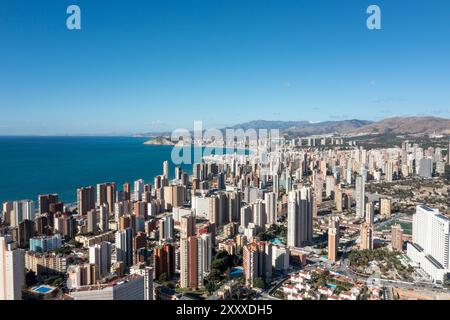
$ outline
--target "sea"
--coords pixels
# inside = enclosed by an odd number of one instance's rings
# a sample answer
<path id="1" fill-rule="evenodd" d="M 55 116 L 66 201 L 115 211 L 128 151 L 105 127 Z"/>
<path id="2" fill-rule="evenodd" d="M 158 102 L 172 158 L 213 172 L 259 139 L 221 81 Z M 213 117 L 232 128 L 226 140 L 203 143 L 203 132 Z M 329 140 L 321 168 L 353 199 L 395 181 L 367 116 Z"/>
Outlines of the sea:
<path id="1" fill-rule="evenodd" d="M 163 161 L 169 160 L 170 178 L 173 178 L 175 167 L 171 160 L 172 146 L 147 145 L 143 144 L 149 138 L 123 137 L 0 137 L 0 202 L 27 199 L 37 201 L 38 194 L 58 193 L 61 201 L 68 203 L 76 203 L 76 192 L 77 188 L 105 182 L 115 182 L 120 190 L 123 183 L 128 182 L 132 184 L 135 180 L 142 179 L 147 183 L 153 184 L 153 178 L 163 173 Z M 192 173 L 192 164 L 184 164 L 180 166 L 184 172 Z"/>

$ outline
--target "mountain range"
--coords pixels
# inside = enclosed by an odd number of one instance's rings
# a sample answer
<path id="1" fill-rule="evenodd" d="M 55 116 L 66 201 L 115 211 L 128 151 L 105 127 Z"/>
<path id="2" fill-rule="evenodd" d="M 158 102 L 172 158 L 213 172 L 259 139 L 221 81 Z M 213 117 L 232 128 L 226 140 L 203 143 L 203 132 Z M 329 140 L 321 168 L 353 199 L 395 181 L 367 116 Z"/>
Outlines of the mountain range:
<path id="1" fill-rule="evenodd" d="M 431 117 L 394 117 L 375 122 L 371 121 L 354 119 L 350 120 L 318 122 L 316 123 L 305 121 L 272 121 L 260 120 L 252 121 L 232 126 L 231 129 L 236 129 L 240 128 L 245 130 L 250 129 L 278 129 L 285 134 L 302 136 L 313 135 L 333 134 L 358 135 L 404 134 L 410 135 L 423 134 L 450 134 L 450 119 Z"/>
<path id="2" fill-rule="evenodd" d="M 244 130 L 253 129 L 257 130 L 262 129 L 278 129 L 284 134 L 295 136 L 337 134 L 349 136 L 376 135 L 392 134 L 401 135 L 418 135 L 441 134 L 445 135 L 450 134 L 450 119 L 425 116 L 423 117 L 399 117 L 387 118 L 376 122 L 372 121 L 354 119 L 349 120 L 317 122 L 301 121 L 286 121 L 256 120 L 227 127 L 220 129 L 224 131 L 227 129 L 242 129 Z M 170 132 L 163 133 L 147 133 L 136 135 L 137 136 L 149 137 L 170 136 Z"/>

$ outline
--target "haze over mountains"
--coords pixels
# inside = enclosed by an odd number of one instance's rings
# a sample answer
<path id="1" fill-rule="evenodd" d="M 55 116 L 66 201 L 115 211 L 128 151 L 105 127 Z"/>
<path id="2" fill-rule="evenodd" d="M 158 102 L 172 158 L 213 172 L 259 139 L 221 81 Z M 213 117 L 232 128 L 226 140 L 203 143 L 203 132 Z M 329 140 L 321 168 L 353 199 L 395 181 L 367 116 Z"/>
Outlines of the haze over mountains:
<path id="1" fill-rule="evenodd" d="M 357 135 L 398 134 L 450 134 L 450 119 L 431 117 L 397 117 L 393 118 L 389 118 L 376 122 L 355 119 L 351 120 L 335 121 L 330 121 L 314 123 L 306 121 L 272 121 L 258 120 L 236 125 L 229 128 L 236 129 L 241 128 L 246 130 L 251 128 L 254 129 L 280 129 L 283 133 L 303 136 L 310 135 L 336 134 Z"/>
<path id="2" fill-rule="evenodd" d="M 223 131 L 227 129 L 242 129 L 244 130 L 253 129 L 257 130 L 262 129 L 278 129 L 284 134 L 299 136 L 335 134 L 350 135 L 348 136 L 359 135 L 363 135 L 402 134 L 406 135 L 427 134 L 450 134 L 450 119 L 426 116 L 422 117 L 397 117 L 384 119 L 376 122 L 372 121 L 354 119 L 349 120 L 317 122 L 301 121 L 286 121 L 256 120 L 235 125 L 230 127 L 222 128 Z M 159 136 L 167 136 L 171 133 L 147 133 L 139 135 L 152 137 Z"/>
<path id="3" fill-rule="evenodd" d="M 312 135 L 338 133 L 344 133 L 352 131 L 373 123 L 370 121 L 353 119 L 351 120 L 317 122 L 315 123 L 307 121 L 272 121 L 258 120 L 232 126 L 231 129 L 237 129 L 241 128 L 245 130 L 250 129 L 278 129 L 285 133 L 300 135 Z"/>

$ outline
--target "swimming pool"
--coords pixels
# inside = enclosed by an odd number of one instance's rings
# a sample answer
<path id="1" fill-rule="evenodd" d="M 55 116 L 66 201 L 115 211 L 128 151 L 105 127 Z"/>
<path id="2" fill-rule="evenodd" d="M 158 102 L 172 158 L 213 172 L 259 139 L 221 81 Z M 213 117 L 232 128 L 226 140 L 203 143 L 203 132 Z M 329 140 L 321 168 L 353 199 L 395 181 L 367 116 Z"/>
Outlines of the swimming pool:
<path id="1" fill-rule="evenodd" d="M 238 277 L 242 275 L 243 273 L 243 269 L 239 268 L 233 268 L 230 273 L 230 276 L 233 277 Z"/>
<path id="2" fill-rule="evenodd" d="M 283 244 L 281 239 L 280 238 L 276 238 L 272 240 L 271 243 L 276 245 L 280 245 Z"/>
<path id="3" fill-rule="evenodd" d="M 54 289 L 44 286 L 39 286 L 34 288 L 33 287 L 32 291 L 37 292 L 43 294 L 45 294 L 50 292 Z"/>

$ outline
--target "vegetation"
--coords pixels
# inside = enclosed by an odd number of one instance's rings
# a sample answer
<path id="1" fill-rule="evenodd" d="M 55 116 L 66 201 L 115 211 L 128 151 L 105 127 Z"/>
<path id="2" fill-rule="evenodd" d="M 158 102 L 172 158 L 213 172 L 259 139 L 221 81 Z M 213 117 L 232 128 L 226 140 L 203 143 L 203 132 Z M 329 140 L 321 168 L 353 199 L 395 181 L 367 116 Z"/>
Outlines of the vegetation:
<path id="1" fill-rule="evenodd" d="M 56 249 L 55 252 L 56 254 L 67 255 L 71 254 L 72 252 L 72 248 L 69 246 L 63 246 L 63 247 Z"/>
<path id="2" fill-rule="evenodd" d="M 25 278 L 26 286 L 31 287 L 37 284 L 36 273 L 33 271 L 31 270 L 26 273 Z"/>
<path id="3" fill-rule="evenodd" d="M 214 257 L 211 264 L 211 269 L 209 274 L 205 281 L 205 288 L 211 293 L 217 290 L 222 282 L 223 281 L 230 278 L 230 272 L 232 268 L 241 264 L 243 260 L 237 255 L 230 255 L 225 251 L 218 251 Z"/>
<path id="4" fill-rule="evenodd" d="M 336 287 L 333 292 L 338 295 L 342 292 L 344 292 L 348 291 L 352 288 L 352 284 L 347 282 L 340 281 L 333 277 L 328 270 L 323 271 L 325 272 L 320 273 L 314 272 L 312 275 L 310 280 L 308 280 L 308 284 L 312 286 L 312 287 L 316 289 L 320 287 L 327 287 L 328 285 L 332 285 Z"/>
<path id="5" fill-rule="evenodd" d="M 162 273 L 159 277 L 159 282 L 164 283 L 162 282 L 166 282 L 168 281 L 168 277 L 167 273 Z"/>
<path id="6" fill-rule="evenodd" d="M 64 277 L 61 275 L 57 275 L 48 278 L 43 281 L 44 284 L 46 285 L 50 285 L 56 287 L 57 287 L 61 286 L 64 282 Z"/>
<path id="7" fill-rule="evenodd" d="M 283 243 L 285 243 L 287 238 L 287 227 L 282 225 L 272 224 L 269 229 L 265 231 L 258 234 L 259 239 L 262 241 L 271 241 L 277 238 L 281 239 Z"/>
<path id="8" fill-rule="evenodd" d="M 71 240 L 66 243 L 76 248 L 82 248 L 83 246 L 83 244 L 79 242 L 78 242 L 74 239 Z"/>
<path id="9" fill-rule="evenodd" d="M 448 289 L 450 289 L 450 275 L 448 272 L 445 276 L 444 274 L 443 285 L 444 287 Z"/>
<path id="10" fill-rule="evenodd" d="M 254 282 L 254 286 L 258 288 L 262 289 L 266 288 L 268 284 L 267 283 L 263 278 L 256 278 Z"/>
<path id="11" fill-rule="evenodd" d="M 368 287 L 366 286 L 364 286 L 359 296 L 358 295 L 358 300 L 367 300 L 367 299 L 369 296 L 368 291 Z"/>
<path id="12" fill-rule="evenodd" d="M 450 165 L 446 165 L 445 168 L 444 178 L 446 181 L 446 183 L 450 183 Z"/>
<path id="13" fill-rule="evenodd" d="M 413 267 L 403 265 L 399 258 L 400 253 L 396 251 L 389 251 L 383 248 L 379 249 L 371 250 L 366 250 L 354 251 L 350 252 L 349 256 L 350 266 L 357 268 L 367 268 L 371 262 L 375 261 L 380 269 L 381 273 L 385 273 L 391 270 L 397 271 L 401 278 L 405 280 L 412 280 L 410 275 L 413 271 Z"/>

